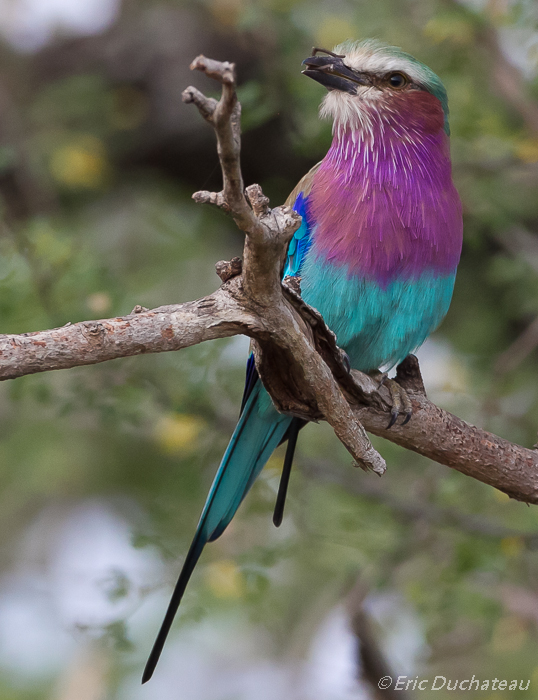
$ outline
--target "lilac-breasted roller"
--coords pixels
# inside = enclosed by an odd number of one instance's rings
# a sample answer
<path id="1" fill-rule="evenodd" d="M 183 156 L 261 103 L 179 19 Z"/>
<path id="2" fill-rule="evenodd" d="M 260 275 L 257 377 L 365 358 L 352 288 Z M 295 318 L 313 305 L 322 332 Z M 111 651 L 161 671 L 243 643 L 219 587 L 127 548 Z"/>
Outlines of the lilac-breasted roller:
<path id="1" fill-rule="evenodd" d="M 372 41 L 348 42 L 305 60 L 304 74 L 329 89 L 321 105 L 321 116 L 333 118 L 333 140 L 327 155 L 303 177 L 286 202 L 302 216 L 302 222 L 289 245 L 284 275 L 301 276 L 302 296 L 307 303 L 319 310 L 348 356 L 352 367 L 367 372 L 396 365 L 421 344 L 443 319 L 449 307 L 462 245 L 462 218 L 460 201 L 451 177 L 447 93 L 441 81 L 433 71 L 402 50 Z M 240 418 L 216 475 L 164 621 L 146 667 L 143 682 L 151 677 L 184 591 L 205 544 L 219 537 L 232 519 L 241 502 L 276 447 L 285 440 L 289 440 L 275 520 L 279 524 L 296 437 L 303 422 L 277 412 L 259 380 L 251 356 L 247 366 L 247 380 Z"/>

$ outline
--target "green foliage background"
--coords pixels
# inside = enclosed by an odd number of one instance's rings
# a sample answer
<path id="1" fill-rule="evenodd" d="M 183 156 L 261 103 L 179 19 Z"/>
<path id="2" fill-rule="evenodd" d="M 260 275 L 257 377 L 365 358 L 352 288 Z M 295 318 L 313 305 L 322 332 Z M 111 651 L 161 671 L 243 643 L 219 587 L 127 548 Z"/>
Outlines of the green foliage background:
<path id="1" fill-rule="evenodd" d="M 225 216 L 192 204 L 193 190 L 220 186 L 213 136 L 192 108 L 181 105 L 180 91 L 190 83 L 215 91 L 201 75 L 189 75 L 187 65 L 199 53 L 238 62 L 243 110 L 245 179 L 259 182 L 274 204 L 281 203 L 307 168 L 322 158 L 330 142 L 330 126 L 316 117 L 322 88 L 300 75 L 300 64 L 313 45 L 330 47 L 345 38 L 376 37 L 409 50 L 441 75 L 450 97 L 454 176 L 465 206 L 465 243 L 452 307 L 435 340 L 448 352 L 433 397 L 461 416 L 510 439 L 531 447 L 538 427 L 538 356 L 531 336 L 525 357 L 503 355 L 538 316 L 538 11 L 535 2 L 490 2 L 467 6 L 444 0 L 307 0 L 133 0 L 124 3 L 115 23 L 100 36 L 74 39 L 60 36 L 37 53 L 18 53 L 6 43 L 1 47 L 0 194 L 0 331 L 20 333 L 87 319 L 127 314 L 137 303 L 149 307 L 197 298 L 218 286 L 213 264 L 241 253 L 242 238 Z M 301 654 L 323 613 L 345 597 L 358 579 L 373 592 L 394 591 L 414 610 L 425 632 L 426 652 L 414 672 L 423 676 L 532 678 L 526 697 L 538 697 L 538 596 L 536 540 L 516 533 L 538 533 L 538 512 L 463 476 L 382 441 L 374 441 L 389 463 L 388 473 L 372 492 L 374 476 L 351 471 L 350 458 L 323 424 L 303 430 L 283 531 L 275 533 L 270 525 L 281 457 L 273 459 L 225 536 L 207 550 L 191 584 L 177 632 L 191 620 L 238 614 L 267 629 L 276 655 Z M 92 498 L 122 502 L 139 547 L 155 547 L 165 560 L 171 581 L 185 553 L 218 462 L 235 423 L 242 390 L 244 346 L 232 339 L 178 353 L 132 358 L 92 367 L 23 378 L 0 385 L 0 563 L 5 573 L 16 567 L 21 538 L 44 507 Z M 161 611 L 156 610 L 144 640 L 129 647 L 129 632 L 113 625 L 101 642 L 109 651 L 108 697 L 114 698 L 125 674 L 140 671 Z M 495 42 L 507 34 L 534 38 L 534 69 L 514 83 L 518 99 L 512 100 L 498 73 L 504 57 Z M 0 674 L 0 699 L 54 698 L 57 676 L 20 684 L 6 671 Z M 531 602 L 519 609 L 514 602 L 523 591 Z M 496 697 L 518 694 L 497 690 Z"/>

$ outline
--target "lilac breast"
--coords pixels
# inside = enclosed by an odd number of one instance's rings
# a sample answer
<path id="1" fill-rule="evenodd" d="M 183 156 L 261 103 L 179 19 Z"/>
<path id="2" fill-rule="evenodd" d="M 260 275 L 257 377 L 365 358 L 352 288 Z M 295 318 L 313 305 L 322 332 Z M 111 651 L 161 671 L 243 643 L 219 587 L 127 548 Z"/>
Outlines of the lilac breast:
<path id="1" fill-rule="evenodd" d="M 460 257 L 462 237 L 461 202 L 452 181 L 448 137 L 442 128 L 433 130 L 420 128 L 416 123 L 409 127 L 403 114 L 373 114 L 371 121 L 371 130 L 336 132 L 332 145 L 315 176 L 309 199 L 309 213 L 316 225 L 313 253 L 337 266 L 347 266 L 350 275 L 373 279 L 383 286 L 396 279 L 414 279 L 428 269 L 441 275 L 454 273 Z"/>

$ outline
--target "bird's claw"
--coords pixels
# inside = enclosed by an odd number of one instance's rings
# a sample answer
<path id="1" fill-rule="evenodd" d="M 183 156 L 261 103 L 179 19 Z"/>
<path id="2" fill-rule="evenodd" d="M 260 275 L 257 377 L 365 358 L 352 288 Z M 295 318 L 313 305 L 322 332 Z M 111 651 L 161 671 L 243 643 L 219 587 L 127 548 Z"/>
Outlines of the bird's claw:
<path id="1" fill-rule="evenodd" d="M 404 418 L 401 424 L 403 426 L 409 422 L 413 414 L 413 410 L 411 401 L 407 392 L 399 383 L 394 380 L 389 378 L 387 373 L 376 372 L 373 376 L 379 383 L 378 388 L 384 385 L 388 388 L 390 394 L 392 406 L 391 411 L 391 416 L 387 428 L 388 429 L 393 427 L 401 414 L 403 414 Z"/>
<path id="2" fill-rule="evenodd" d="M 393 379 L 384 378 L 384 383 L 389 390 L 392 402 L 391 417 L 387 429 L 390 429 L 396 422 L 399 416 L 403 413 L 405 417 L 401 424 L 402 426 L 407 424 L 411 419 L 413 412 L 412 403 L 405 389 Z"/>
<path id="3" fill-rule="evenodd" d="M 399 415 L 399 411 L 393 408 L 391 411 L 391 417 L 389 422 L 387 426 L 387 429 L 389 429 L 395 424 L 397 419 Z"/>
<path id="4" fill-rule="evenodd" d="M 413 413 L 413 411 L 412 406 L 405 411 L 405 417 L 401 425 L 404 426 L 411 420 Z"/>

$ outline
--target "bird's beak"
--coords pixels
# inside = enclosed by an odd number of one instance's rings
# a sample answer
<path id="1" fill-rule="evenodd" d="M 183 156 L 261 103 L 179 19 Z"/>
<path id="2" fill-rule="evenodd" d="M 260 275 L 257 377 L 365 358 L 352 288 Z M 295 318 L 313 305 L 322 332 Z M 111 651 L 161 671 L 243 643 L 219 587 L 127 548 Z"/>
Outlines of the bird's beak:
<path id="1" fill-rule="evenodd" d="M 355 94 L 357 90 L 357 85 L 367 85 L 369 82 L 365 74 L 358 73 L 353 71 L 343 64 L 342 56 L 321 56 L 315 55 L 305 59 L 302 63 L 307 67 L 301 72 L 323 85 L 329 90 L 338 90 Z"/>

